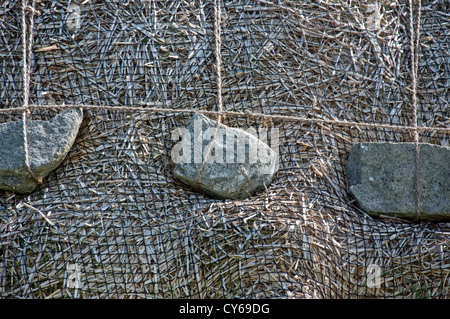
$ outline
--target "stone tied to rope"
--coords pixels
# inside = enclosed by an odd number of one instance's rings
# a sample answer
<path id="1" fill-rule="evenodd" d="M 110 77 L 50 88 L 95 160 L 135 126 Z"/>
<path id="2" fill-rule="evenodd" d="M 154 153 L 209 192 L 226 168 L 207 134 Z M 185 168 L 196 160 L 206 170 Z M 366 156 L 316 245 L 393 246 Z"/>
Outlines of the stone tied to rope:
<path id="1" fill-rule="evenodd" d="M 360 207 L 368 213 L 377 216 L 382 215 L 412 220 L 416 220 L 416 213 L 417 205 L 420 209 L 420 219 L 426 221 L 450 221 L 450 148 L 426 143 L 420 143 L 419 176 L 417 176 L 415 157 L 415 143 L 389 143 L 357 143 L 351 149 L 347 163 L 347 174 L 349 185 L 349 191 L 356 199 Z M 417 202 L 415 182 L 418 178 L 420 189 L 419 204 Z"/>
<path id="2" fill-rule="evenodd" d="M 278 154 L 264 142 L 248 132 L 238 128 L 229 127 L 196 113 L 183 133 L 181 142 L 177 143 L 172 150 L 172 159 L 175 164 L 174 169 L 174 175 L 177 179 L 199 191 L 216 198 L 223 199 L 240 199 L 248 197 L 260 190 L 264 190 L 271 183 L 278 168 Z"/>
<path id="3" fill-rule="evenodd" d="M 27 194 L 33 192 L 38 186 L 41 181 L 63 161 L 73 144 L 77 135 L 83 116 L 82 109 L 72 109 L 60 113 L 48 121 L 36 120 L 28 120 L 26 123 L 26 129 L 28 140 L 28 149 L 29 167 L 27 167 L 26 152 L 24 142 L 24 125 L 23 121 L 10 122 L 0 124 L 0 189 L 18 193 Z"/>

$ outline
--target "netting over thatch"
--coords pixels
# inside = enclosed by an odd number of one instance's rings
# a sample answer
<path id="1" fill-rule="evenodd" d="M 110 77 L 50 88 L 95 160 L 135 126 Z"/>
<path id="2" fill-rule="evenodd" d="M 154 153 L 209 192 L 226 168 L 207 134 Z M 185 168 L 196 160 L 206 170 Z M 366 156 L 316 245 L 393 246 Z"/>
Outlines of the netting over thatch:
<path id="1" fill-rule="evenodd" d="M 371 217 L 357 208 L 348 191 L 345 167 L 350 147 L 357 142 L 391 141 L 398 142 L 413 141 L 413 130 L 397 128 L 413 126 L 411 95 L 411 38 L 409 1 L 306 1 L 250 0 L 220 1 L 223 110 L 230 112 L 223 123 L 233 127 L 278 129 L 280 168 L 273 183 L 264 191 L 244 200 L 215 200 L 192 190 L 173 179 L 170 152 L 174 144 L 172 130 L 187 125 L 191 114 L 179 110 L 218 111 L 213 1 L 29 1 L 26 18 L 27 26 L 32 28 L 29 91 L 30 118 L 47 119 L 59 109 L 54 105 L 84 105 L 84 120 L 76 141 L 66 159 L 30 196 L 0 191 L 0 297 L 17 298 L 81 297 L 86 298 L 170 298 L 184 297 L 207 298 L 239 297 L 252 298 L 352 298 L 359 297 L 448 298 L 450 289 L 449 224 L 416 222 Z M 419 141 L 448 146 L 450 118 L 450 4 L 446 1 L 423 1 L 420 8 L 417 98 L 418 125 L 430 128 L 420 131 Z M 21 120 L 24 102 L 22 1 L 3 1 L 0 13 L 0 122 Z"/>

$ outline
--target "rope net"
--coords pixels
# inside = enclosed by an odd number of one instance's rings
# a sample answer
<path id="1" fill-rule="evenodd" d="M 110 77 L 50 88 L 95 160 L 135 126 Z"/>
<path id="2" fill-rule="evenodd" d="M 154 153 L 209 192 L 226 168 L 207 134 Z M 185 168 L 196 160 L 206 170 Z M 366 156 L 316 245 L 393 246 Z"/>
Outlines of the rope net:
<path id="1" fill-rule="evenodd" d="M 448 146 L 450 71 L 450 4 L 446 1 L 331 1 L 275 1 L 269 0 L 203 1 L 5 1 L 0 10 L 0 123 L 49 119 L 63 109 L 83 108 L 84 118 L 76 140 L 65 160 L 28 196 L 0 190 L 0 296 L 4 298 L 426 298 L 449 298 L 449 223 L 412 222 L 385 217 L 375 218 L 360 209 L 347 191 L 346 163 L 351 145 L 360 142 L 417 142 Z M 193 190 L 173 178 L 170 152 L 174 145 L 173 132 L 186 126 L 194 110 L 234 128 L 264 128 L 269 140 L 275 140 L 281 164 L 273 182 L 263 191 L 242 200 L 216 200 Z"/>

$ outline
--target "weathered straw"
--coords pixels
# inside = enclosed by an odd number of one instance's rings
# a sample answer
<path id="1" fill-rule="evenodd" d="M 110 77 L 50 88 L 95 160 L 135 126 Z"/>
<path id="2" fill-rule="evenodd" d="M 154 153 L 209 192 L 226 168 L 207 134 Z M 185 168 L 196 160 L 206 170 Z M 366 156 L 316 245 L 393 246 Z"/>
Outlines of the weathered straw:
<path id="1" fill-rule="evenodd" d="M 403 45 L 410 40 L 408 2 L 379 2 L 383 22 L 378 30 L 365 28 L 366 4 L 354 1 L 232 1 L 222 4 L 228 19 L 221 20 L 222 88 L 224 121 L 231 126 L 245 127 L 263 125 L 280 128 L 280 171 L 268 189 L 247 200 L 219 201 L 203 196 L 172 180 L 169 151 L 174 142 L 170 130 L 184 125 L 185 115 L 197 112 L 214 117 L 219 116 L 215 45 L 213 40 L 213 3 L 201 0 L 192 5 L 185 1 L 146 1 L 142 9 L 138 1 L 124 5 L 118 1 L 87 2 L 81 13 L 83 29 L 61 33 L 62 12 L 53 13 L 73 1 L 37 1 L 39 15 L 35 14 L 35 66 L 30 90 L 37 93 L 28 117 L 44 118 L 48 113 L 69 108 L 84 108 L 85 119 L 74 147 L 60 167 L 32 194 L 26 197 L 4 191 L 0 195 L 0 297 L 37 298 L 358 298 L 449 298 L 450 292 L 448 246 L 450 232 L 448 223 L 413 223 L 390 217 L 374 219 L 355 208 L 346 193 L 345 160 L 349 147 L 356 141 L 409 141 L 413 131 L 424 132 L 422 140 L 444 145 L 450 131 L 444 98 L 448 89 L 434 75 L 421 74 L 416 96 L 423 97 L 423 109 L 429 107 L 431 117 L 416 127 L 408 118 L 410 91 L 403 91 L 403 85 L 410 82 L 411 63 Z M 16 23 L 7 13 L 0 23 L 9 44 L 0 48 L 0 65 L 16 78 L 7 79 L 1 98 L 8 108 L 0 110 L 1 120 L 9 121 L 28 110 L 21 105 L 23 93 L 14 88 L 15 79 L 21 80 L 22 43 L 15 38 Z M 445 71 L 445 59 L 426 60 L 426 50 L 445 50 L 445 35 L 436 31 L 441 17 L 429 11 L 422 7 L 422 32 L 438 40 L 420 43 L 423 62 Z M 377 264 L 382 271 L 380 287 L 368 287 L 367 268 Z M 71 265 L 80 270 L 81 288 L 68 285 Z M 428 105 L 426 97 L 437 101 Z"/>

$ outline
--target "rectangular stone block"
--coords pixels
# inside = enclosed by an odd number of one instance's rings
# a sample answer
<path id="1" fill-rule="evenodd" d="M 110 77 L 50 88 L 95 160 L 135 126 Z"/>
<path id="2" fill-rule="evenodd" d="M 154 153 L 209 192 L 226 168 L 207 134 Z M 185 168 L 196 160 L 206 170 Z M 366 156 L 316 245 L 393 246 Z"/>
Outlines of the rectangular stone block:
<path id="1" fill-rule="evenodd" d="M 353 146 L 350 152 L 347 164 L 347 175 L 349 186 L 349 191 L 355 198 L 362 209 L 368 213 L 376 216 L 384 215 L 408 219 L 416 219 L 416 199 L 415 180 L 416 176 L 415 157 L 415 143 L 358 143 Z M 420 194 L 420 219 L 431 221 L 450 221 L 450 148 L 420 142 L 419 170 Z"/>

